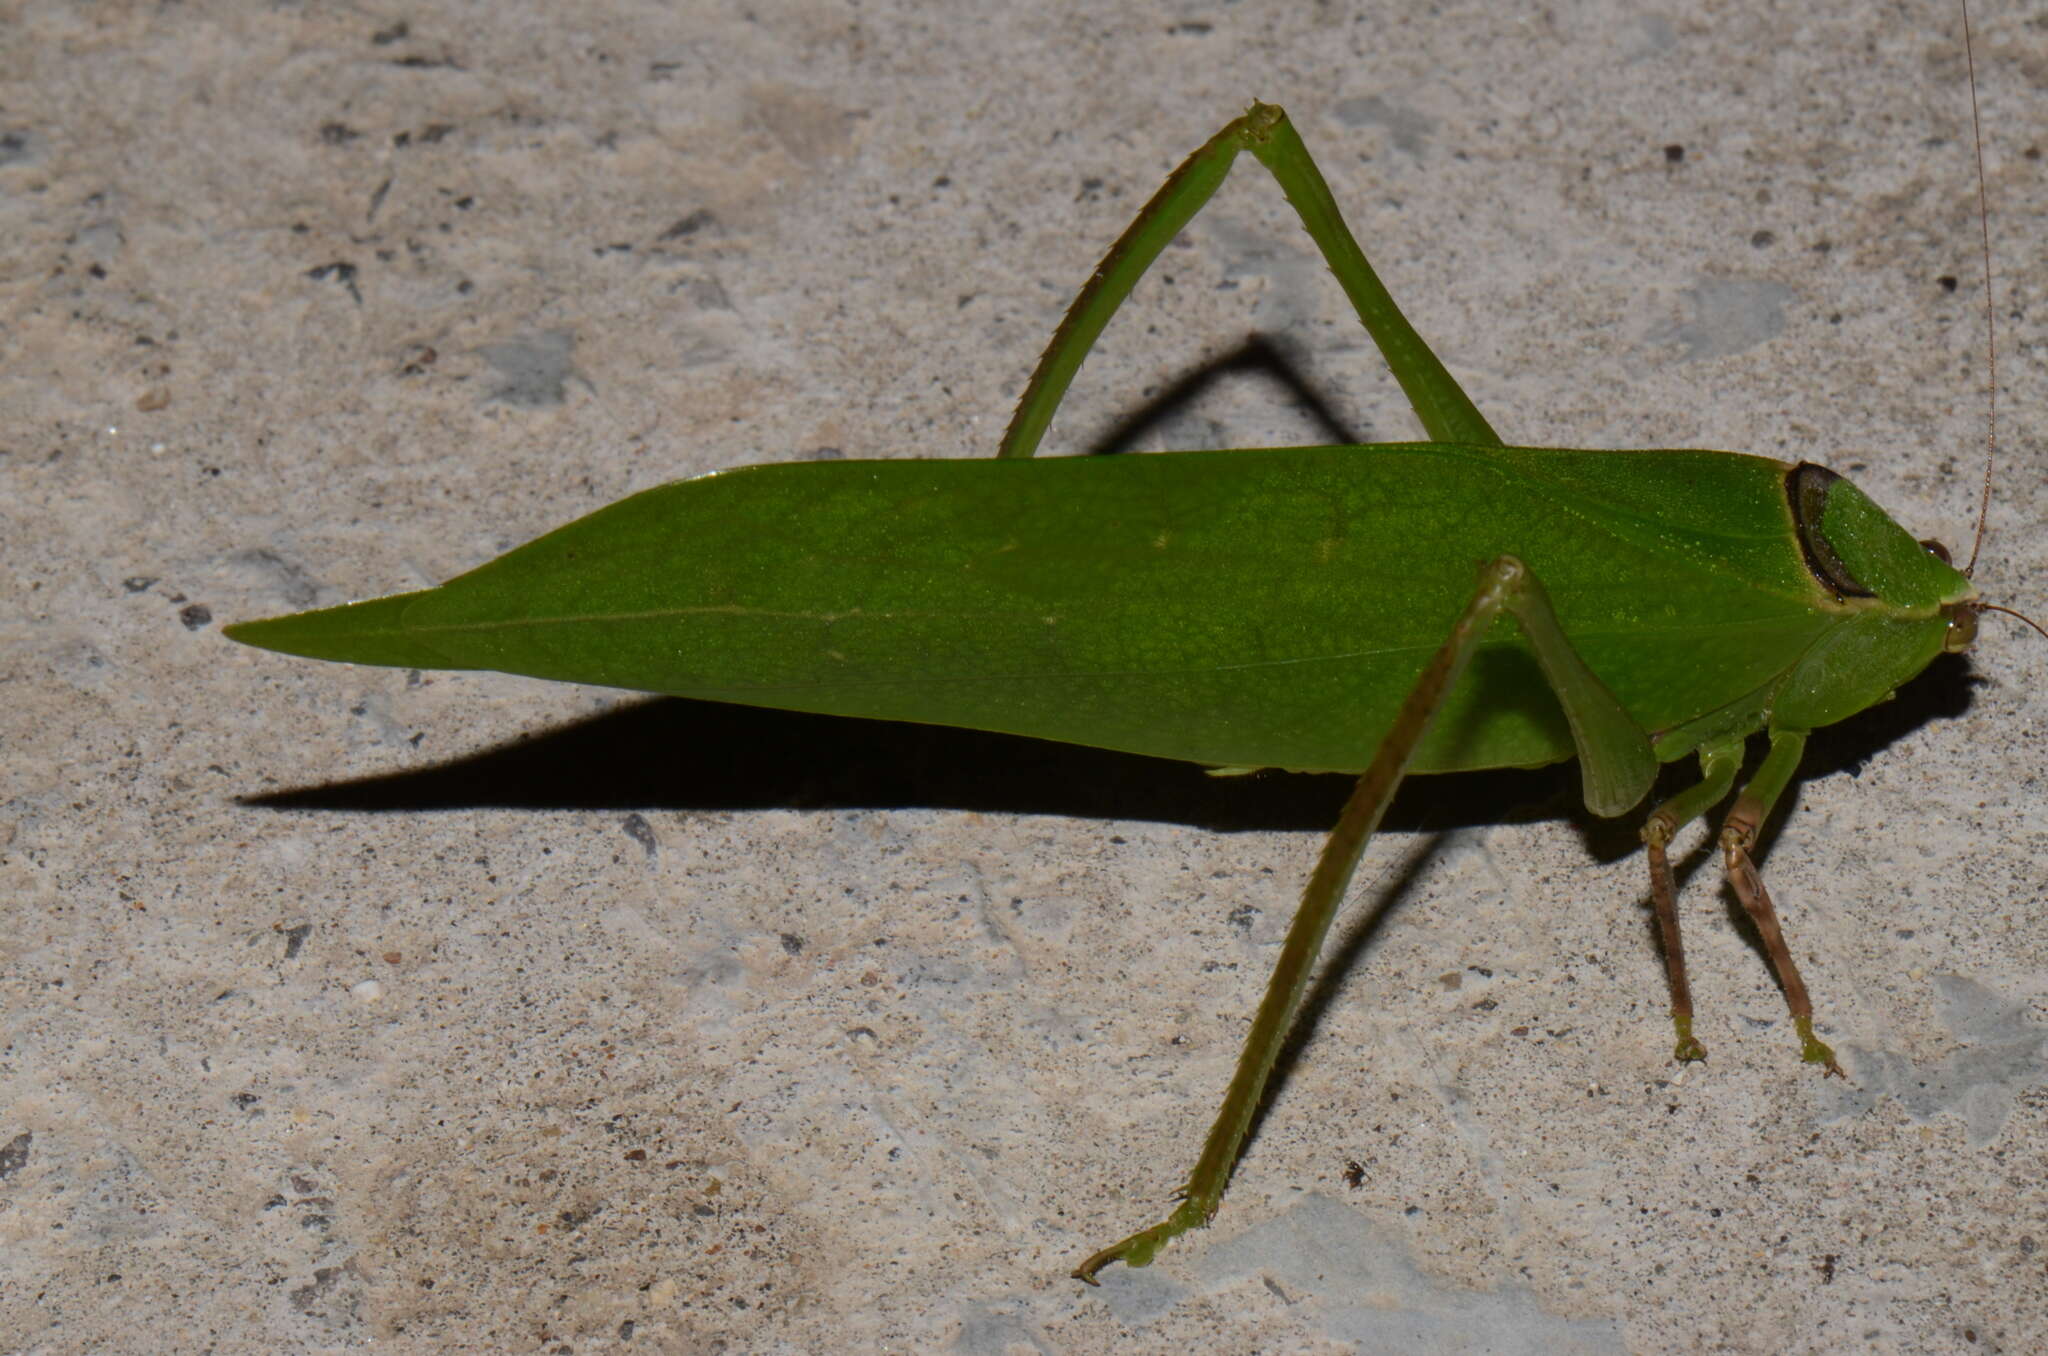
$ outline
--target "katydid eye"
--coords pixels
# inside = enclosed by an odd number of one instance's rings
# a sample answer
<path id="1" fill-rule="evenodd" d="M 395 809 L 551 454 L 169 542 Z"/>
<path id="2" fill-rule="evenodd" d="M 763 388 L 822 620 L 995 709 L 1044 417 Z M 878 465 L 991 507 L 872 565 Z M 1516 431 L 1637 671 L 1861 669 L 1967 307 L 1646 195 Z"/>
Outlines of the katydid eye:
<path id="1" fill-rule="evenodd" d="M 1952 558 L 1950 552 L 1940 541 L 1933 539 L 1922 539 L 1918 543 L 1922 549 L 1945 565 L 1952 565 Z"/>

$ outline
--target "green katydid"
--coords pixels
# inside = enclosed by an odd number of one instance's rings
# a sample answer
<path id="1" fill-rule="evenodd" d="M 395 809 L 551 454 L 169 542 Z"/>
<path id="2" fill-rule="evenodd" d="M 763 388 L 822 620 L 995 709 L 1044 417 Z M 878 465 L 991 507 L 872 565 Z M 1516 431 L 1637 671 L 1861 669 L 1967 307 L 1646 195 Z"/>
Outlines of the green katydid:
<path id="1" fill-rule="evenodd" d="M 1651 811 L 1642 831 L 1669 979 L 1678 1060 L 1700 1060 L 1666 846 L 1676 830 L 1730 796 L 1749 735 L 1767 735 L 1768 753 L 1726 817 L 1719 839 L 1728 877 L 1764 942 L 1808 1060 L 1839 1073 L 1751 855 L 1758 829 L 1793 779 L 1807 733 L 1883 700 L 1941 653 L 1967 649 L 1986 604 L 1940 548 L 1918 542 L 1845 480 L 1820 467 L 1715 451 L 1619 452 L 1507 447 L 1395 306 L 1342 220 L 1317 165 L 1280 109 L 1257 103 L 1182 163 L 1114 245 L 1057 329 L 994 459 L 811 462 L 747 467 L 648 490 L 578 520 L 437 588 L 229 627 L 233 639 L 306 657 L 419 668 L 482 669 L 792 710 L 957 725 L 1233 767 L 1362 773 L 1312 875 L 1206 1144 L 1168 1218 L 1087 1258 L 1074 1274 L 1087 1281 L 1112 1260 L 1143 1266 L 1169 1239 L 1213 1217 L 1354 867 L 1405 774 L 1580 761 L 1586 807 L 1612 817 L 1642 803 L 1661 764 L 1696 754 L 1700 780 Z M 1273 173 L 1403 388 L 1430 442 L 1044 459 L 1032 456 L 1088 349 L 1146 270 L 1217 189 L 1241 149 Z"/>

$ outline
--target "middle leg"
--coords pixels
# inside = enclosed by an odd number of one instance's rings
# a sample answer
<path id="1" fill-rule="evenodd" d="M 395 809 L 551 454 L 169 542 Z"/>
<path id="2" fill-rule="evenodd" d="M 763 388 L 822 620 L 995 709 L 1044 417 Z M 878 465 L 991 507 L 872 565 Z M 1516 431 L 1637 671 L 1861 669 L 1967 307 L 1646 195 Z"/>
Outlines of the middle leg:
<path id="1" fill-rule="evenodd" d="M 1805 1062 L 1823 1064 L 1829 1076 L 1845 1077 L 1831 1048 L 1813 1033 L 1813 1004 L 1786 942 L 1772 901 L 1751 854 L 1760 828 L 1793 777 L 1806 740 L 1805 732 L 1773 730 L 1769 751 L 1753 780 L 1746 786 L 1725 820 L 1720 837 L 1727 878 L 1759 933 L 1783 989 Z"/>

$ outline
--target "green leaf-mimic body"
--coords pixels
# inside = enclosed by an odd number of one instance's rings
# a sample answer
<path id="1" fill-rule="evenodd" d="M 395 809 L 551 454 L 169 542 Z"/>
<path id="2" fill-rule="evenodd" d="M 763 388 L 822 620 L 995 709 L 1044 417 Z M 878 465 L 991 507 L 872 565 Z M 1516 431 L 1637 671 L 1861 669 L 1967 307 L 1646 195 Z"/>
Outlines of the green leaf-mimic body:
<path id="1" fill-rule="evenodd" d="M 1809 730 L 1876 702 L 1940 652 L 1947 625 L 1938 608 L 1968 594 L 1969 584 L 1882 517 L 1865 550 L 1897 562 L 1884 598 L 1836 599 L 1806 565 L 1788 501 L 1786 463 L 1714 452 L 1602 452 L 1412 444 L 1078 458 L 793 463 L 745 468 L 652 489 L 594 513 L 436 589 L 238 627 L 237 639 L 309 656 L 425 668 L 484 669 L 767 707 L 988 729 L 1223 766 L 1362 771 L 1487 558 L 1512 553 L 1546 582 L 1571 642 L 1670 761 L 1714 737 L 1758 731 L 1772 718 Z M 1562 714 L 1514 627 L 1502 619 L 1422 744 L 1411 770 L 1433 772 L 1554 762 L 1574 752 Z"/>
<path id="2" fill-rule="evenodd" d="M 312 657 L 411 667 L 484 669 L 786 709 L 990 729 L 1233 768 L 1277 767 L 1361 774 L 1306 889 L 1209 1137 L 1169 1217 L 1093 1255 L 1074 1274 L 1087 1281 L 1112 1260 L 1144 1265 L 1166 1241 L 1213 1216 L 1353 870 L 1404 774 L 1580 760 L 1587 807 L 1619 815 L 1645 798 L 1660 762 L 1698 753 L 1701 779 L 1651 811 L 1642 830 L 1669 978 L 1679 1060 L 1699 1059 L 1667 846 L 1678 829 L 1730 795 L 1750 734 L 1767 733 L 1771 747 L 1719 833 L 1727 873 L 1777 969 L 1806 1059 L 1838 1072 L 1752 856 L 1758 828 L 1795 774 L 1806 733 L 1881 701 L 1943 650 L 1967 646 L 1978 606 L 1971 584 L 1838 477 L 1817 466 L 1715 452 L 1607 452 L 1507 447 L 1395 306 L 1349 233 L 1313 161 L 1279 109 L 1257 104 L 1184 162 L 1111 250 L 1053 338 L 995 460 L 829 461 L 752 467 L 659 487 L 601 510 L 435 589 L 230 628 L 235 639 Z M 1088 347 L 1146 269 L 1246 150 L 1275 174 L 1409 398 L 1431 442 L 1040 460 L 1031 456 Z"/>

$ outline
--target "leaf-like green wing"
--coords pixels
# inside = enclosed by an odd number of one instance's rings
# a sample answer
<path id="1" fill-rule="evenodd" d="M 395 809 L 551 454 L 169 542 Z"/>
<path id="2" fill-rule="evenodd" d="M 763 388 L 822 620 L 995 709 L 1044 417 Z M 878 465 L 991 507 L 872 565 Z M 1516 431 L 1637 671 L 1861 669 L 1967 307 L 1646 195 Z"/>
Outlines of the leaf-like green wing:
<path id="1" fill-rule="evenodd" d="M 1415 444 L 1149 455 L 1121 458 L 799 463 L 746 468 L 651 489 L 556 530 L 437 589 L 231 628 L 233 639 L 310 657 L 405 667 L 480 669 L 784 709 L 961 726 L 1220 765 L 1357 771 L 1470 590 L 1475 557 L 1513 553 L 1548 583 L 1569 640 L 1638 728 L 1659 732 L 1735 702 L 1745 713 L 1832 621 L 1785 528 L 1779 464 L 1712 453 L 1660 453 L 1663 478 L 1644 485 L 1651 462 L 1629 454 Z M 1576 741 L 1524 638 L 1510 626 L 1489 638 L 1417 756 L 1414 771 L 1536 764 L 1571 757 Z M 1628 777 L 1601 804 L 1633 801 Z"/>
<path id="2" fill-rule="evenodd" d="M 394 667 L 441 668 L 456 666 L 416 634 L 407 631 L 403 618 L 411 604 L 435 590 L 422 590 L 313 611 L 230 625 L 223 629 L 228 638 L 252 646 L 310 658 Z"/>

